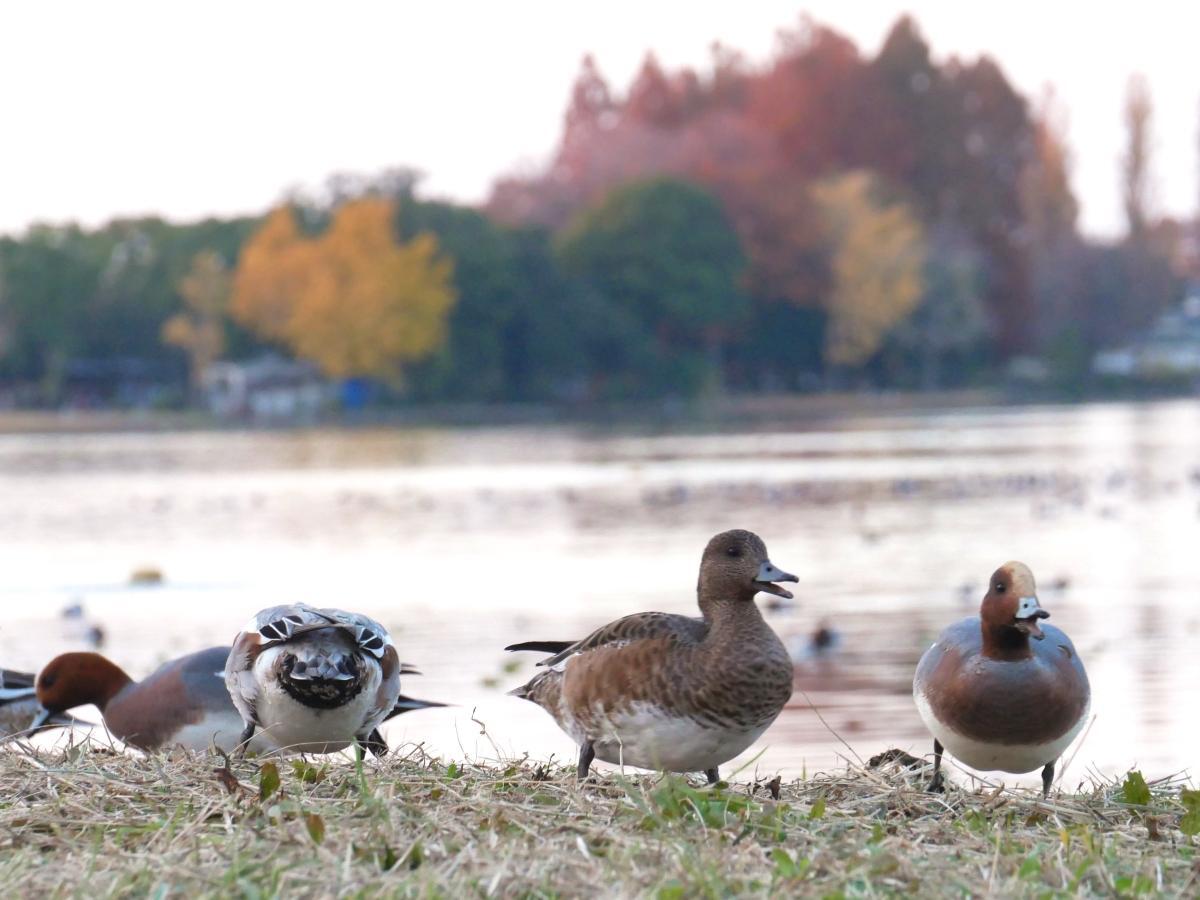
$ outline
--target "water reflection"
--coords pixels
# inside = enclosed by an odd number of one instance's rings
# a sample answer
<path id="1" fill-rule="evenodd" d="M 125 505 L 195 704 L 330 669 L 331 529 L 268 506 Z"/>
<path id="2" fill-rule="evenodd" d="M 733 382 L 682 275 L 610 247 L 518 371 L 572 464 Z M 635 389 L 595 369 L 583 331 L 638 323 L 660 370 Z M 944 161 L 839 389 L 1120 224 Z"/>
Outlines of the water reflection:
<path id="1" fill-rule="evenodd" d="M 801 575 L 796 606 L 768 613 L 781 636 L 800 647 L 796 700 L 768 735 L 756 764 L 765 771 L 825 768 L 853 750 L 865 758 L 892 744 L 923 754 L 929 744 L 908 696 L 911 667 L 941 626 L 976 609 L 988 573 L 1010 557 L 1028 561 L 1039 578 L 1043 602 L 1085 655 L 1098 717 L 1066 779 L 1138 765 L 1161 774 L 1190 766 L 1198 728 L 1186 711 L 1200 666 L 1197 659 L 1200 503 L 1200 407 L 1193 403 L 987 410 L 763 423 L 722 431 L 610 432 L 588 427 L 323 431 L 0 435 L 0 592 L 8 611 L 0 642 L 5 666 L 32 668 L 74 642 L 58 622 L 59 609 L 79 601 L 104 625 L 108 652 L 138 674 L 163 658 L 229 639 L 250 612 L 271 603 L 298 599 L 368 611 L 397 630 L 404 657 L 427 673 L 413 692 L 462 705 L 400 719 L 391 740 L 423 740 L 439 752 L 524 753 L 570 757 L 571 747 L 543 713 L 502 693 L 527 675 L 533 659 L 508 672 L 501 646 L 526 637 L 572 638 L 622 613 L 653 608 L 692 613 L 695 567 L 707 537 L 727 527 L 749 527 L 763 534 L 779 564 Z M 160 567 L 168 578 L 161 588 L 130 588 L 128 574 L 142 564 Z M 822 623 L 837 631 L 828 653 L 804 655 L 805 642 Z"/>

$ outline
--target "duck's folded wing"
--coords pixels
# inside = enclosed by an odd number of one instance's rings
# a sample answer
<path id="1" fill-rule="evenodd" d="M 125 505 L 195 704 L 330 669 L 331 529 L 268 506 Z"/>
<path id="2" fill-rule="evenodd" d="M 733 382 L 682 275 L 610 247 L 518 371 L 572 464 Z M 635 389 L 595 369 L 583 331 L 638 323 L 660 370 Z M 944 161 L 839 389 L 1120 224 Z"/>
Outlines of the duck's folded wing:
<path id="1" fill-rule="evenodd" d="M 352 636 L 360 649 L 378 659 L 382 658 L 386 647 L 393 643 L 386 629 L 376 621 L 366 616 L 334 609 L 317 609 L 301 603 L 268 608 L 260 612 L 243 631 L 258 634 L 263 647 L 283 643 L 305 634 L 320 630 L 334 628 L 342 630 Z"/>
<path id="2" fill-rule="evenodd" d="M 308 632 L 325 628 L 347 628 L 346 624 L 326 611 L 313 608 L 304 604 L 292 604 L 267 608 L 259 612 L 243 630 L 243 633 L 256 633 L 264 645 L 282 643 Z"/>
<path id="3" fill-rule="evenodd" d="M 35 676 L 31 673 L 0 669 L 0 705 L 14 702 L 34 697 Z"/>
<path id="4" fill-rule="evenodd" d="M 6 690 L 10 689 L 33 688 L 35 683 L 35 674 L 5 669 L 0 669 L 0 689 Z"/>
<path id="5" fill-rule="evenodd" d="M 645 612 L 624 617 L 601 627 L 585 638 L 562 649 L 550 657 L 539 662 L 538 666 L 555 667 L 573 655 L 604 646 L 619 645 L 647 639 L 673 636 L 686 641 L 700 641 L 704 636 L 708 628 L 702 619 L 660 612 Z"/>
<path id="6" fill-rule="evenodd" d="M 362 614 L 351 613 L 335 609 L 321 609 L 316 612 L 337 622 L 349 630 L 355 639 L 360 649 L 379 659 L 383 657 L 386 647 L 393 646 L 393 642 L 386 628 L 376 621 Z M 402 664 L 402 673 L 405 667 L 412 669 L 408 664 Z M 411 674 L 418 674 L 414 669 Z"/>

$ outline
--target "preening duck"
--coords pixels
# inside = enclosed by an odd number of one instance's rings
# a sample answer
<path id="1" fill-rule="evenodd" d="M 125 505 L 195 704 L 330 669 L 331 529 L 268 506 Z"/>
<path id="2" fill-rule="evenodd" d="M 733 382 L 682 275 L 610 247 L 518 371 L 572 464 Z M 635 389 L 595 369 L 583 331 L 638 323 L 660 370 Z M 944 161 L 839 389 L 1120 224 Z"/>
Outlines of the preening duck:
<path id="1" fill-rule="evenodd" d="M 931 790 L 942 786 L 940 767 L 944 749 L 973 769 L 1025 773 L 1042 767 L 1043 796 L 1049 794 L 1057 760 L 1084 727 L 1090 707 L 1090 688 L 1084 667 L 1070 639 L 1058 627 L 1038 624 L 1050 614 L 1039 605 L 1032 571 L 1021 562 L 1008 562 L 993 573 L 978 616 L 967 618 L 947 628 L 921 658 L 914 679 L 914 698 L 920 714 L 934 738 L 934 773 Z"/>
<path id="2" fill-rule="evenodd" d="M 792 595 L 776 583 L 799 580 L 771 564 L 763 540 L 750 531 L 732 530 L 717 535 L 708 542 L 701 560 L 697 590 L 700 618 L 657 612 L 640 613 L 618 619 L 576 642 L 532 641 L 508 646 L 507 650 L 535 650 L 554 654 L 537 664 L 545 669 L 511 694 L 542 706 L 580 746 L 578 776 L 586 777 L 594 757 L 609 763 L 680 772 L 703 771 L 711 784 L 719 779 L 718 767 L 748 748 L 778 716 L 792 694 L 793 667 L 785 647 L 762 617 L 753 599 L 760 590 L 790 599 Z"/>
<path id="3" fill-rule="evenodd" d="M 445 705 L 401 696 L 400 674 L 417 674 L 415 669 L 399 662 L 397 651 L 385 627 L 365 616 L 334 609 L 318 609 L 302 604 L 272 607 L 259 612 L 236 638 L 224 669 L 225 683 L 243 722 L 242 741 L 249 741 L 254 734 L 265 732 L 276 745 L 291 751 L 322 753 L 339 751 L 355 740 L 376 755 L 383 755 L 388 748 L 377 727 L 389 717 L 411 710 Z"/>

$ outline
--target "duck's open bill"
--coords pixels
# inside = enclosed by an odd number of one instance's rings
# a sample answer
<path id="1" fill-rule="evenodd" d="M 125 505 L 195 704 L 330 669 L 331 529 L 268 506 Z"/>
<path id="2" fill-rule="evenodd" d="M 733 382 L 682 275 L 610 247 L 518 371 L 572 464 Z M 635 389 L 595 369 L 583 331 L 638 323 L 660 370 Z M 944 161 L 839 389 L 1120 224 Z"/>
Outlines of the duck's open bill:
<path id="1" fill-rule="evenodd" d="M 760 590 L 788 599 L 793 599 L 793 593 L 779 586 L 776 582 L 799 582 L 798 577 L 782 570 L 775 566 L 770 560 L 766 560 L 761 565 L 756 576 L 755 580 L 760 586 Z"/>
<path id="2" fill-rule="evenodd" d="M 1050 613 L 1041 608 L 1037 596 L 1026 596 L 1019 598 L 1015 626 L 1018 630 L 1025 634 L 1038 640 L 1042 640 L 1045 636 L 1038 623 L 1038 619 L 1050 618 Z"/>

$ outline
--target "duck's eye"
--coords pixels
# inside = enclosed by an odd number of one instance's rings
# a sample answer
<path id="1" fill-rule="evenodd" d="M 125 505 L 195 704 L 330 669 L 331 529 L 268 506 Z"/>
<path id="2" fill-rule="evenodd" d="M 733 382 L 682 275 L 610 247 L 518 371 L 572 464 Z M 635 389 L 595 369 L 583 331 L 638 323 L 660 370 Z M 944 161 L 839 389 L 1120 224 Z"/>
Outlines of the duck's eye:
<path id="1" fill-rule="evenodd" d="M 730 546 L 726 551 L 727 555 L 731 557 L 737 557 L 741 556 L 741 549 L 735 546 Z"/>
<path id="2" fill-rule="evenodd" d="M 994 587 L 997 593 L 1003 594 L 1006 590 L 1006 586 L 1002 582 L 997 582 Z"/>

